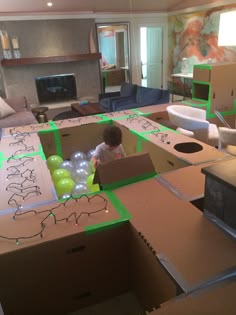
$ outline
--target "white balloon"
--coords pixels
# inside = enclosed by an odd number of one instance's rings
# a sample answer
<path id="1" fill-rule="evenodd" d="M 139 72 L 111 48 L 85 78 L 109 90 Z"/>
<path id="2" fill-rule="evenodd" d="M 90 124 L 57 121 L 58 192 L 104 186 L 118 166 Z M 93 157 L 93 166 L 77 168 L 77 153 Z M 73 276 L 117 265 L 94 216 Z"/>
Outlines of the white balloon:
<path id="1" fill-rule="evenodd" d="M 88 185 L 83 184 L 79 183 L 81 184 L 76 184 L 72 191 L 72 196 L 74 197 L 78 195 L 85 194 L 89 192 L 89 190 L 87 186 Z"/>
<path id="2" fill-rule="evenodd" d="M 90 176 L 92 169 L 91 171 L 91 166 L 89 161 L 85 160 L 81 160 L 80 162 L 79 160 L 76 168 L 83 169 L 87 171 Z"/>
<path id="3" fill-rule="evenodd" d="M 78 152 L 74 152 L 71 156 L 70 159 L 73 164 L 75 165 L 75 163 L 79 162 L 77 161 L 85 160 L 87 159 L 86 154 L 80 151 L 76 151 Z"/>
<path id="4" fill-rule="evenodd" d="M 73 180 L 77 183 L 81 182 L 82 181 L 86 181 L 86 180 L 89 175 L 89 173 L 84 169 L 74 169 L 71 175 Z"/>
<path id="5" fill-rule="evenodd" d="M 93 155 L 95 151 L 95 149 L 92 149 L 88 151 L 87 154 L 87 159 L 90 161 L 93 156 Z"/>
<path id="6" fill-rule="evenodd" d="M 73 163 L 70 161 L 66 160 L 62 162 L 59 167 L 60 168 L 68 170 L 71 174 L 74 168 Z"/>

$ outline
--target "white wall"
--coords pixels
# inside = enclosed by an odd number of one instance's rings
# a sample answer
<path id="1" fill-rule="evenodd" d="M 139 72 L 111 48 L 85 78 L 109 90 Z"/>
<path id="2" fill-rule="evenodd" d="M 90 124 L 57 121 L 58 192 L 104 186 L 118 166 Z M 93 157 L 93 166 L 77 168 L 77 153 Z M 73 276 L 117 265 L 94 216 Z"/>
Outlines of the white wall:
<path id="1" fill-rule="evenodd" d="M 168 18 L 167 14 L 137 14 L 133 15 L 127 14 L 128 15 L 110 16 L 96 17 L 95 23 L 109 23 L 111 24 L 115 22 L 129 22 L 130 26 L 129 33 L 130 33 L 131 51 L 131 56 L 132 82 L 141 85 L 141 69 L 140 46 L 140 27 L 145 26 L 157 26 L 163 28 L 163 76 L 164 88 L 167 88 L 168 72 Z"/>

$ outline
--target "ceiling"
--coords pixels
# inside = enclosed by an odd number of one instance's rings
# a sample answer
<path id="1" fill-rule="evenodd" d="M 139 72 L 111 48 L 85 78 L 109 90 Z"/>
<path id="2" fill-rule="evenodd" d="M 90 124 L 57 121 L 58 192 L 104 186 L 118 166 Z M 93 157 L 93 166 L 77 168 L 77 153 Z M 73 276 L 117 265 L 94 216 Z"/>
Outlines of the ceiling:
<path id="1" fill-rule="evenodd" d="M 117 0 L 119 1 L 111 0 L 51 0 L 53 6 L 49 7 L 46 5 L 48 0 L 0 0 L 0 16 L 9 15 L 39 14 L 76 14 L 84 12 L 85 13 L 107 13 L 105 12 L 121 13 L 136 12 L 134 13 L 149 12 L 158 12 L 162 13 L 167 12 L 171 12 L 204 5 L 218 6 L 223 4 L 235 3 L 235 1 L 203 0 L 130 0 Z"/>

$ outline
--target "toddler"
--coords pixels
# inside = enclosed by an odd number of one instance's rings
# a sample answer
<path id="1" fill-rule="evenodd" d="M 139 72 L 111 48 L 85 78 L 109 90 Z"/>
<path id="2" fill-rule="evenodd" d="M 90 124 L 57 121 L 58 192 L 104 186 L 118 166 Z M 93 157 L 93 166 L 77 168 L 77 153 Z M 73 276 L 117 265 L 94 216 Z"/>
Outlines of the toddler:
<path id="1" fill-rule="evenodd" d="M 125 156 L 125 153 L 121 143 L 122 143 L 122 134 L 121 129 L 117 126 L 107 126 L 104 131 L 103 134 L 103 138 L 104 142 L 98 145 L 95 150 L 92 158 L 92 162 L 95 168 L 96 168 L 99 163 L 102 163 L 110 161 L 121 158 Z"/>

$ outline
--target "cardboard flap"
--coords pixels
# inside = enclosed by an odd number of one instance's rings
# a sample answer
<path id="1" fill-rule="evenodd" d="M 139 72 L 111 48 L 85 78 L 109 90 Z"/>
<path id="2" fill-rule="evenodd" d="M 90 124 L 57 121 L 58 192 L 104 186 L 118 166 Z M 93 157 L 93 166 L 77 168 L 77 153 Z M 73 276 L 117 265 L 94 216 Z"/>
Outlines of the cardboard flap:
<path id="1" fill-rule="evenodd" d="M 138 153 L 126 157 L 109 162 L 98 165 L 97 169 L 96 169 L 93 183 L 104 184 L 109 184 L 120 181 L 143 175 L 150 173 L 156 173 L 151 159 L 149 153 Z"/>

